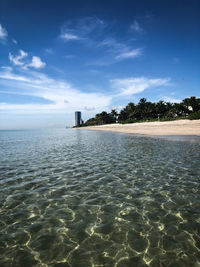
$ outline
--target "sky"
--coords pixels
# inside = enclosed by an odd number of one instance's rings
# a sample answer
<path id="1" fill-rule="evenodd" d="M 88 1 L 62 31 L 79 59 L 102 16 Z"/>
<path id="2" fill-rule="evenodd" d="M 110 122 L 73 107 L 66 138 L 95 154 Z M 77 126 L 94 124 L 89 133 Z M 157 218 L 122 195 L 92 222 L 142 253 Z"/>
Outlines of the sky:
<path id="1" fill-rule="evenodd" d="M 178 102 L 187 97 L 193 96 L 200 97 L 200 0 L 194 0 L 84 0 L 28 0 L 0 0 L 0 129 L 20 129 L 73 126 L 74 122 L 74 111 L 82 111 L 83 121 L 102 111 L 109 111 L 114 108 L 119 111 L 130 102 L 136 103 L 143 97 L 150 101 L 156 102 L 160 100 L 168 102 Z"/>

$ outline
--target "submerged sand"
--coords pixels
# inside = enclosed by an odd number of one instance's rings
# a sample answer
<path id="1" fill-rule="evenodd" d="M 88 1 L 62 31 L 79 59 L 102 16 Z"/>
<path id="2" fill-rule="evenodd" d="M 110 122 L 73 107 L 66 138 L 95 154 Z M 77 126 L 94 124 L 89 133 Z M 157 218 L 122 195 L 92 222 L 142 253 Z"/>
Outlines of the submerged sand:
<path id="1" fill-rule="evenodd" d="M 96 126 L 90 126 L 79 128 L 82 129 L 91 130 L 106 131 L 110 131 L 122 133 L 136 134 L 140 135 L 155 136 L 200 136 L 200 120 L 175 120 L 177 121 L 173 121 L 159 122 L 161 121 L 153 122 L 136 123 L 128 124 L 111 124 Z"/>

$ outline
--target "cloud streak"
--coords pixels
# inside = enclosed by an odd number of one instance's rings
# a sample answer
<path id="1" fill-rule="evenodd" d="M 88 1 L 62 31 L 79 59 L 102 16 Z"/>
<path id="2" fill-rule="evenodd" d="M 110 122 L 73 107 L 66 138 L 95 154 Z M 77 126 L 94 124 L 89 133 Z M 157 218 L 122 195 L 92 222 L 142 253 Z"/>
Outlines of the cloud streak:
<path id="1" fill-rule="evenodd" d="M 143 48 L 134 48 L 128 44 L 127 44 L 120 42 L 113 38 L 107 38 L 102 41 L 98 43 L 98 47 L 101 48 L 103 48 L 104 51 L 107 55 L 98 60 L 98 59 L 87 64 L 88 65 L 97 65 L 101 66 L 114 64 L 123 60 L 137 58 L 143 55 Z"/>
<path id="2" fill-rule="evenodd" d="M 12 38 L 12 42 L 17 45 L 18 44 L 17 40 L 13 39 Z"/>
<path id="3" fill-rule="evenodd" d="M 180 103 L 182 100 L 169 96 L 163 96 L 162 98 L 165 102 L 176 103 Z"/>
<path id="4" fill-rule="evenodd" d="M 60 38 L 65 41 L 76 41 L 78 40 L 84 42 L 91 40 L 93 40 L 98 36 L 102 34 L 107 25 L 104 21 L 94 16 L 95 17 L 85 17 L 81 19 L 71 20 L 68 21 L 62 26 L 61 31 Z"/>
<path id="5" fill-rule="evenodd" d="M 112 23 L 109 24 L 102 20 L 96 17 L 88 17 L 80 19 L 68 21 L 61 29 L 61 33 L 59 37 L 64 41 L 68 42 L 72 41 L 76 41 L 89 47 L 93 47 L 103 54 L 99 60 L 97 59 L 86 64 L 89 65 L 108 65 L 116 63 L 123 60 L 136 58 L 142 55 L 143 49 L 141 48 L 135 48 L 126 43 L 130 43 L 130 41 L 122 42 L 117 41 L 115 38 L 107 37 L 112 28 Z"/>
<path id="6" fill-rule="evenodd" d="M 134 31 L 140 33 L 144 32 L 143 28 L 140 26 L 139 22 L 135 20 L 131 25 L 130 28 L 131 31 Z"/>
<path id="7" fill-rule="evenodd" d="M 116 56 L 115 58 L 118 60 L 126 59 L 131 58 L 136 58 L 141 56 L 142 54 L 142 50 L 141 48 L 137 48 L 137 49 L 128 50 L 127 52 L 124 52 Z"/>
<path id="8" fill-rule="evenodd" d="M 132 78 L 120 79 L 114 79 L 110 81 L 111 85 L 112 88 L 117 89 L 119 97 L 120 96 L 127 96 L 137 94 L 142 92 L 147 89 L 156 87 L 161 86 L 165 86 L 169 84 L 170 78 L 163 78 L 151 79 L 144 77 L 130 77 Z"/>
<path id="9" fill-rule="evenodd" d="M 63 39 L 65 41 L 67 41 L 80 40 L 81 38 L 74 34 L 68 33 L 66 32 L 62 34 L 61 33 L 60 38 Z"/>
<path id="10" fill-rule="evenodd" d="M 7 38 L 8 34 L 5 28 L 3 28 L 3 27 L 0 23 L 0 40 L 5 40 Z"/>
<path id="11" fill-rule="evenodd" d="M 89 93 L 83 92 L 75 88 L 69 83 L 51 78 L 44 74 L 39 72 L 29 72 L 26 76 L 17 74 L 10 71 L 4 71 L 0 72 L 0 84 L 6 84 L 7 90 L 1 93 L 9 93 L 21 95 L 25 95 L 43 98 L 43 99 L 51 102 L 48 104 L 33 104 L 29 103 L 25 104 L 11 104 L 4 101 L 0 104 L 0 108 L 1 112 L 8 113 L 32 114 L 41 113 L 48 113 L 52 114 L 61 113 L 73 113 L 76 109 L 84 110 L 89 112 L 95 108 L 96 111 L 100 111 L 110 105 L 111 96 L 104 95 L 100 93 Z M 13 84 L 15 89 L 13 92 Z"/>

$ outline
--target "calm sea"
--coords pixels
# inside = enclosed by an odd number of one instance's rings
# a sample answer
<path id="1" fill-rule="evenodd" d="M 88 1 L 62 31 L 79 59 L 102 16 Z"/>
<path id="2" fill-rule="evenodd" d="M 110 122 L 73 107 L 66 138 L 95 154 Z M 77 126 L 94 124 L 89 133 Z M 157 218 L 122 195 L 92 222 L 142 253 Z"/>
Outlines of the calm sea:
<path id="1" fill-rule="evenodd" d="M 112 133 L 70 129 L 54 129 L 51 130 L 0 131 L 0 266 L 72 266 L 76 267 L 103 266 L 150 266 L 154 267 L 163 266 L 200 266 L 200 143 L 195 143 L 163 140 Z"/>

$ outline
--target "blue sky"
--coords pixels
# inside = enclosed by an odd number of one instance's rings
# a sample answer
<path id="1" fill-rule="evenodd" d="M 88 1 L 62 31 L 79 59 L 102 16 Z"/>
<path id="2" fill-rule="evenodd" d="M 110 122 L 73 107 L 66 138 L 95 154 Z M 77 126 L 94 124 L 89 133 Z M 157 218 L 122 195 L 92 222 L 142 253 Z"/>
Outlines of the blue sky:
<path id="1" fill-rule="evenodd" d="M 63 127 L 74 124 L 74 111 L 81 110 L 84 121 L 102 110 L 110 111 L 113 107 L 119 110 L 129 102 L 138 102 L 140 98 L 144 97 L 151 101 L 157 101 L 161 99 L 165 101 L 177 102 L 189 96 L 195 96 L 200 97 L 200 4 L 199 0 L 155 0 L 130 1 L 126 0 L 83 0 L 69 0 L 65 1 L 47 0 L 40 1 L 0 0 L 0 129 L 12 129 L 50 127 Z"/>

